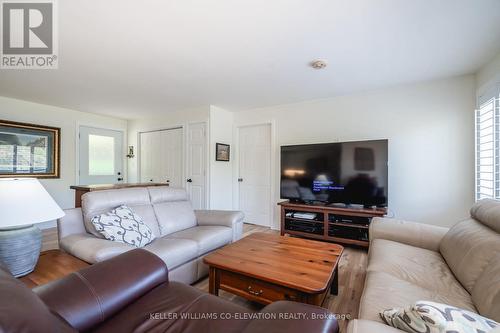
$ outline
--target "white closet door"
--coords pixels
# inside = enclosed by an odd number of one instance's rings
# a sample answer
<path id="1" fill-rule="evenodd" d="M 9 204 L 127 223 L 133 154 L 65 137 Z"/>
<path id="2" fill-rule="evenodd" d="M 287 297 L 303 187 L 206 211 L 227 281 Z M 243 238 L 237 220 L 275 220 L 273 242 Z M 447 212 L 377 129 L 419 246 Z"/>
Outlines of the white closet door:
<path id="1" fill-rule="evenodd" d="M 158 178 L 155 181 L 155 175 L 153 169 L 154 162 L 153 160 L 155 146 L 154 142 L 160 142 L 154 139 L 158 137 L 158 132 L 146 132 L 140 134 L 140 175 L 141 173 L 140 182 L 152 182 L 159 181 Z M 156 177 L 160 177 L 157 174 Z"/>
<path id="2" fill-rule="evenodd" d="M 183 131 L 180 127 L 176 129 L 166 130 L 160 132 L 161 151 L 159 155 L 161 160 L 160 164 L 161 168 L 160 173 L 162 181 L 168 182 L 173 187 L 183 187 L 184 183 L 182 180 L 182 170 L 183 162 L 182 164 L 183 155 L 182 153 Z"/>
<path id="3" fill-rule="evenodd" d="M 169 183 L 172 187 L 182 187 L 184 184 L 182 180 L 183 152 L 183 142 L 182 138 L 183 134 L 182 128 L 173 129 L 150 132 L 144 132 L 140 134 L 140 178 L 141 182 Z"/>

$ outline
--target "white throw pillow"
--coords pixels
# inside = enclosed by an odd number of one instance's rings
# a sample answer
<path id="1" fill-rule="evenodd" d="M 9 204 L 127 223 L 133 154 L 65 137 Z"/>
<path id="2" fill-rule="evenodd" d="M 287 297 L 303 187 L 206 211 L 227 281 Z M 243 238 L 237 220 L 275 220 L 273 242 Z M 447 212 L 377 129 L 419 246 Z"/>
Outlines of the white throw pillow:
<path id="1" fill-rule="evenodd" d="M 140 248 L 152 242 L 155 238 L 151 230 L 143 221 L 141 217 L 133 212 L 132 209 L 125 205 L 122 205 L 108 212 L 95 216 L 90 220 L 96 230 L 104 236 L 108 240 L 124 243 Z"/>
<path id="2" fill-rule="evenodd" d="M 407 332 L 416 333 L 422 332 L 423 333 L 470 333 L 489 332 L 500 325 L 498 323 L 473 312 L 444 304 L 427 301 L 419 301 L 405 308 L 397 308 L 385 310 L 380 313 L 382 320 L 388 325 Z"/>

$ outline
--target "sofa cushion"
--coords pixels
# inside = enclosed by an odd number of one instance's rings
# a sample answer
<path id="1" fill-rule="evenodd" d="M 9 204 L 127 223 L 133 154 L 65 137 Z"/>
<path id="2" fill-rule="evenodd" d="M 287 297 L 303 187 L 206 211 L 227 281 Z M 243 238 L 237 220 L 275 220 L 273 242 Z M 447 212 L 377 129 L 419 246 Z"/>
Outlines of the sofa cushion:
<path id="1" fill-rule="evenodd" d="M 440 253 L 392 241 L 381 239 L 374 239 L 371 244 L 367 271 L 376 271 L 383 272 L 421 287 L 439 293 L 452 294 L 458 297 L 466 300 L 470 299 L 470 295 L 461 285 L 456 279 L 443 258 Z"/>
<path id="2" fill-rule="evenodd" d="M 151 204 L 155 204 L 163 202 L 188 201 L 189 197 L 186 190 L 182 188 L 177 188 L 166 186 L 157 186 L 153 187 L 149 187 L 147 188 L 149 192 L 150 196 Z"/>
<path id="3" fill-rule="evenodd" d="M 249 323 L 249 319 L 243 319 L 243 314 L 250 312 L 248 309 L 214 296 L 182 283 L 174 282 L 169 282 L 158 287 L 143 296 L 116 315 L 105 322 L 99 327 L 93 330 L 93 332 L 173 332 L 226 332 L 231 333 L 241 332 Z M 201 314 L 206 316 L 214 313 L 226 315 L 228 319 L 216 318 L 220 320 L 201 319 Z M 198 320 L 183 319 L 182 317 L 190 314 Z M 235 318 L 235 314 L 241 314 L 241 319 Z"/>
<path id="4" fill-rule="evenodd" d="M 101 233 L 107 240 L 128 244 L 139 248 L 151 243 L 154 239 L 151 229 L 143 222 L 142 218 L 126 205 L 122 205 L 108 212 L 93 217 L 91 221 L 97 231 Z"/>
<path id="5" fill-rule="evenodd" d="M 182 230 L 196 226 L 196 218 L 192 207 L 190 201 L 174 201 L 172 202 L 166 202 L 154 203 L 153 206 L 156 214 L 160 229 L 160 234 L 163 236 Z"/>
<path id="6" fill-rule="evenodd" d="M 187 262 L 175 268 L 176 269 L 169 270 L 169 281 L 173 281 L 180 282 L 187 284 L 191 284 L 198 280 L 198 262 L 200 261 L 200 257 L 195 259 Z"/>
<path id="7" fill-rule="evenodd" d="M 156 237 L 160 237 L 160 231 L 155 212 L 153 206 L 149 204 L 145 204 L 147 205 L 134 205 L 132 206 L 128 205 L 135 213 L 141 217 L 143 222 L 149 227 L 152 232 L 152 234 L 156 239 Z"/>
<path id="8" fill-rule="evenodd" d="M 347 329 L 347 333 L 401 333 L 401 330 L 394 328 L 389 326 L 384 323 L 367 320 L 354 319 L 349 322 Z"/>
<path id="9" fill-rule="evenodd" d="M 168 238 L 162 237 L 164 238 L 158 238 L 150 244 L 143 248 L 153 253 L 162 259 L 166 264 L 169 270 L 172 270 L 181 265 L 198 257 L 198 245 L 194 240 Z"/>
<path id="10" fill-rule="evenodd" d="M 484 225 L 487 226 L 498 233 L 500 233 L 500 202 L 497 200 L 489 199 L 485 199 L 480 201 L 473 205 L 470 211 L 472 217 Z"/>
<path id="11" fill-rule="evenodd" d="M 469 219 L 453 226 L 445 236 L 440 246 L 440 252 L 453 272 L 456 277 L 467 290 L 471 293 L 477 280 L 482 274 L 484 270 L 494 257 L 500 253 L 500 235 L 489 227 L 473 219 Z"/>
<path id="12" fill-rule="evenodd" d="M 220 226 L 199 226 L 191 228 L 171 234 L 167 238 L 187 239 L 195 241 L 197 244 L 197 252 L 198 256 L 202 255 L 214 250 L 227 244 L 231 243 L 232 239 L 232 229 L 228 227 Z"/>
<path id="13" fill-rule="evenodd" d="M 109 241 L 105 239 L 100 239 L 88 234 L 76 234 L 67 236 L 61 239 L 59 244 L 62 249 L 71 254 L 89 263 L 95 263 L 103 261 L 130 250 L 135 249 L 133 246 L 123 243 Z"/>
<path id="14" fill-rule="evenodd" d="M 359 318 L 364 319 L 382 322 L 379 313 L 386 309 L 404 306 L 423 299 L 435 302 L 447 304 L 464 309 L 477 312 L 473 304 L 471 299 L 464 299 L 460 295 L 440 293 L 422 287 L 405 280 L 400 279 L 385 272 L 369 271 L 367 274 L 363 294 L 361 298 L 359 313 Z"/>
<path id="15" fill-rule="evenodd" d="M 478 309 L 479 313 L 500 323 L 500 254 L 491 260 L 477 281 L 472 292 L 472 298 L 477 309 Z"/>
<path id="16" fill-rule="evenodd" d="M 153 209 L 144 207 L 138 208 L 135 206 L 151 206 L 150 201 L 149 193 L 147 188 L 125 188 L 127 189 L 95 191 L 86 193 L 82 196 L 82 210 L 86 231 L 99 238 L 104 238 L 94 227 L 91 222 L 91 219 L 95 216 L 106 212 L 119 206 L 124 204 L 130 207 L 143 217 L 144 223 L 149 226 L 155 236 L 158 236 L 157 232 L 159 232 L 158 225 L 155 215 L 151 213 Z"/>

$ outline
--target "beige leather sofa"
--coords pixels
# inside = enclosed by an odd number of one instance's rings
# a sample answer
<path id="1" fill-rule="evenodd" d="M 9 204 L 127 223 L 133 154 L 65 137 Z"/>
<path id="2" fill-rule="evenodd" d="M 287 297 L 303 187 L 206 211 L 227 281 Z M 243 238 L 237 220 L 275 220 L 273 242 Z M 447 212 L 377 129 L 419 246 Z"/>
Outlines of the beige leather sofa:
<path id="1" fill-rule="evenodd" d="M 403 307 L 419 300 L 428 300 L 448 304 L 475 312 L 500 322 L 500 201 L 482 200 L 474 205 L 471 210 L 471 218 L 461 222 L 449 229 L 424 224 L 384 218 L 374 219 L 370 227 L 370 246 L 366 279 L 360 306 L 358 319 L 349 323 L 348 332 L 364 332 L 397 333 L 402 331 L 386 326 L 377 314 L 382 310 L 394 307 Z"/>
<path id="2" fill-rule="evenodd" d="M 90 221 L 93 216 L 106 212 L 123 204 L 129 205 L 144 221 L 150 228 L 157 239 L 143 248 L 161 257 L 169 269 L 169 279 L 190 284 L 208 274 L 208 269 L 202 261 L 203 256 L 223 246 L 239 239 L 242 235 L 243 213 L 233 211 L 221 211 L 193 210 L 185 189 L 162 187 L 134 188 L 88 192 L 82 196 L 82 209 L 78 208 L 66 210 L 66 216 L 58 220 L 59 245 L 63 250 L 89 263 L 96 263 L 133 249 L 130 245 L 107 240 L 95 230 Z"/>

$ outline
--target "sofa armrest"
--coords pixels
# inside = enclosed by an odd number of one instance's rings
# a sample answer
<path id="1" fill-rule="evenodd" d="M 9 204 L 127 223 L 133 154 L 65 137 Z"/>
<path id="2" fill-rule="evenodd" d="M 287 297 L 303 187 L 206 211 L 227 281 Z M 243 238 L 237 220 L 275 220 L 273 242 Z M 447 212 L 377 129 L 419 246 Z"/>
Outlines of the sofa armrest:
<path id="1" fill-rule="evenodd" d="M 110 259 L 93 265 L 60 279 L 34 289 L 34 290 L 51 311 L 57 314 L 78 331 L 85 331 L 102 322 L 158 285 L 168 282 L 168 270 L 164 262 L 157 256 L 143 249 L 135 249 Z"/>
<path id="2" fill-rule="evenodd" d="M 347 333 L 371 333 L 375 332 L 380 333 L 400 333 L 404 332 L 400 330 L 380 322 L 369 320 L 364 320 L 356 319 L 349 322 L 347 329 Z"/>
<path id="3" fill-rule="evenodd" d="M 58 238 L 60 242 L 62 238 L 74 234 L 83 234 L 87 233 L 84 224 L 81 208 L 74 208 L 72 209 L 68 209 L 64 210 L 65 216 L 57 220 L 58 232 Z"/>
<path id="4" fill-rule="evenodd" d="M 243 333 L 260 333 L 264 332 L 283 333 L 301 333 L 305 332 L 312 333 L 337 333 L 339 329 L 337 321 L 334 314 L 323 308 L 311 305 L 289 301 L 278 301 L 266 306 L 260 311 L 263 315 L 257 319 L 252 320 L 249 324 L 243 331 Z"/>
<path id="5" fill-rule="evenodd" d="M 195 210 L 196 219 L 199 226 L 226 226 L 232 228 L 233 232 L 233 242 L 241 238 L 243 229 L 243 224 L 244 214 L 240 211 L 209 210 Z"/>
<path id="6" fill-rule="evenodd" d="M 376 239 L 382 239 L 394 241 L 417 247 L 435 251 L 439 251 L 440 242 L 449 229 L 447 228 L 420 223 L 388 218 L 375 218 L 371 221 L 369 232 L 370 238 L 370 242 Z"/>

